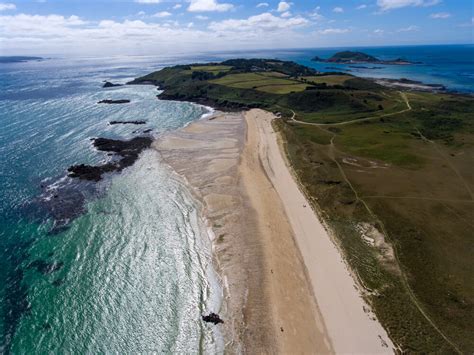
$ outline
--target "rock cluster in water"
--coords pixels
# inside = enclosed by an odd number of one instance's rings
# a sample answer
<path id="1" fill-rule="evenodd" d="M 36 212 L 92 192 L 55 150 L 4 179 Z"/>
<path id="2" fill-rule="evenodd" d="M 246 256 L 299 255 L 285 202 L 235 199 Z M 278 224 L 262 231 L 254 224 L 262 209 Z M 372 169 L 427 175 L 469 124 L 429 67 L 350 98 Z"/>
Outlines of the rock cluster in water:
<path id="1" fill-rule="evenodd" d="M 82 164 L 78 165 L 74 165 L 68 168 L 69 176 L 74 178 L 78 178 L 82 180 L 97 181 L 101 181 L 103 173 L 118 172 L 132 165 L 137 160 L 139 155 L 142 151 L 150 146 L 153 140 L 151 137 L 146 137 L 142 136 L 125 141 L 103 138 L 98 138 L 93 140 L 93 144 L 98 150 L 106 152 L 114 152 L 120 159 L 116 161 L 112 161 L 101 165 L 94 166 Z"/>
<path id="2" fill-rule="evenodd" d="M 33 269 L 33 268 L 37 270 L 39 272 L 43 274 L 50 274 L 61 269 L 64 263 L 61 261 L 57 262 L 53 262 L 51 263 L 41 259 L 39 259 L 34 261 L 29 264 L 28 268 Z"/>
<path id="3" fill-rule="evenodd" d="M 113 120 L 115 121 L 110 121 L 109 124 L 110 125 L 126 124 L 143 125 L 147 123 L 147 122 L 142 120 L 126 121 L 119 121 Z"/>
<path id="4" fill-rule="evenodd" d="M 132 100 L 124 99 L 113 100 L 111 99 L 106 99 L 99 101 L 98 104 L 121 104 L 130 103 L 131 101 Z"/>
<path id="5" fill-rule="evenodd" d="M 108 81 L 106 81 L 103 86 L 103 88 L 119 87 L 123 85 L 122 84 L 118 84 L 112 83 Z"/>

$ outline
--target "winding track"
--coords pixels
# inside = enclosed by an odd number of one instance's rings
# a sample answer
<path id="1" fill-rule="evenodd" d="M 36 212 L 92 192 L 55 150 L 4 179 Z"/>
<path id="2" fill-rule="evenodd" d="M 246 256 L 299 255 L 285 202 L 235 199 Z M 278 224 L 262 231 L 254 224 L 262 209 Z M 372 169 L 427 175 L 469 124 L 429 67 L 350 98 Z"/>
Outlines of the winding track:
<path id="1" fill-rule="evenodd" d="M 403 110 L 399 111 L 378 116 L 375 116 L 358 119 L 347 121 L 336 123 L 314 123 L 297 120 L 295 118 L 296 114 L 292 109 L 293 116 L 291 117 L 291 121 L 297 123 L 306 125 L 319 126 L 340 126 L 355 123 L 373 120 L 391 116 L 407 112 L 413 110 L 404 92 L 399 92 L 406 104 L 407 108 Z"/>

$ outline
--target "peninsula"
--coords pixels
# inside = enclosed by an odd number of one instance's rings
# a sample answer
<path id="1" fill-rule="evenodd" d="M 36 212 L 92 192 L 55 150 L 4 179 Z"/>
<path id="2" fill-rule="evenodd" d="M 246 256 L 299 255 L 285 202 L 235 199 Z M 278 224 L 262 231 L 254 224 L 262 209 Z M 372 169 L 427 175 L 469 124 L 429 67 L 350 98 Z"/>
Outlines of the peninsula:
<path id="1" fill-rule="evenodd" d="M 474 201 L 474 182 L 471 177 L 474 148 L 474 99 L 470 96 L 391 88 L 372 81 L 341 73 L 324 74 L 296 63 L 269 59 L 235 59 L 217 63 L 182 65 L 166 68 L 134 80 L 130 84 L 151 84 L 159 87 L 158 99 L 186 101 L 207 105 L 223 111 L 192 124 L 180 131 L 153 144 L 169 164 L 190 183 L 204 207 L 214 234 L 216 264 L 226 286 L 226 305 L 219 315 L 231 344 L 241 343 L 248 352 L 259 352 L 263 349 L 290 351 L 380 352 L 389 351 L 438 352 L 468 352 L 473 349 L 474 290 L 471 281 L 472 208 Z"/>
<path id="2" fill-rule="evenodd" d="M 328 63 L 345 64 L 367 63 L 374 64 L 397 65 L 401 65 L 420 64 L 417 62 L 412 62 L 402 58 L 399 58 L 391 60 L 381 60 L 375 57 L 362 52 L 346 51 L 335 53 L 331 58 L 324 59 L 317 56 L 312 59 L 312 61 Z"/>

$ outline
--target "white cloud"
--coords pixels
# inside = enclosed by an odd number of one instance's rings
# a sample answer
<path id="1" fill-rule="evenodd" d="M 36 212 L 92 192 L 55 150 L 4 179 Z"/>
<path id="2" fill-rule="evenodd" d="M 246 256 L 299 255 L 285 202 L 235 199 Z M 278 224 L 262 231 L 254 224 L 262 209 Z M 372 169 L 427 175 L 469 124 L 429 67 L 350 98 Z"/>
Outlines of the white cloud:
<path id="1" fill-rule="evenodd" d="M 442 12 L 438 13 L 432 13 L 430 16 L 430 18 L 435 19 L 446 19 L 452 16 L 450 15 L 452 14 L 445 12 Z"/>
<path id="2" fill-rule="evenodd" d="M 376 35 L 380 35 L 384 34 L 385 31 L 382 29 L 376 29 L 372 32 Z"/>
<path id="3" fill-rule="evenodd" d="M 265 7 L 269 7 L 269 4 L 266 2 L 262 2 L 256 5 L 257 8 Z"/>
<path id="4" fill-rule="evenodd" d="M 194 23 L 193 22 L 189 22 L 191 23 L 188 23 L 187 27 L 190 28 L 194 27 Z"/>
<path id="5" fill-rule="evenodd" d="M 344 11 L 345 10 L 341 7 L 335 7 L 333 10 L 333 12 L 338 13 L 343 13 Z"/>
<path id="6" fill-rule="evenodd" d="M 212 12 L 210 11 L 223 12 L 228 11 L 234 8 L 233 4 L 227 3 L 220 3 L 216 0 L 190 0 L 190 4 L 188 8 L 188 11 L 193 12 Z"/>
<path id="7" fill-rule="evenodd" d="M 161 0 L 135 0 L 136 3 L 145 4 L 157 4 L 161 2 Z"/>
<path id="8" fill-rule="evenodd" d="M 319 13 L 320 7 L 321 6 L 317 6 L 313 12 L 308 15 L 313 19 L 317 21 L 321 20 L 325 17 Z"/>
<path id="9" fill-rule="evenodd" d="M 367 5 L 366 4 L 362 4 L 356 7 L 357 10 L 361 10 L 367 8 Z"/>
<path id="10" fill-rule="evenodd" d="M 289 10 L 292 4 L 285 1 L 280 1 L 282 2 L 279 2 L 277 10 L 279 12 L 285 12 Z"/>
<path id="11" fill-rule="evenodd" d="M 319 32 L 318 33 L 323 35 L 338 34 L 342 34 L 350 32 L 350 29 L 331 28 L 330 28 L 322 30 L 317 31 Z"/>
<path id="12" fill-rule="evenodd" d="M 410 32 L 419 31 L 420 28 L 418 26 L 412 25 L 410 26 L 398 29 L 397 32 Z"/>
<path id="13" fill-rule="evenodd" d="M 173 9 L 178 9 L 182 8 L 182 5 L 180 4 L 175 4 L 173 7 Z"/>
<path id="14" fill-rule="evenodd" d="M 433 6 L 441 2 L 440 0 L 377 0 L 377 4 L 382 11 L 388 11 L 393 9 L 397 9 L 405 7 L 417 7 L 422 6 L 424 7 Z"/>
<path id="15" fill-rule="evenodd" d="M 16 5 L 12 3 L 0 3 L 0 11 L 13 10 L 17 9 L 16 8 Z"/>
<path id="16" fill-rule="evenodd" d="M 247 19 L 230 19 L 217 22 L 213 22 L 209 25 L 209 29 L 218 32 L 225 32 L 229 31 L 257 33 L 258 32 L 273 32 L 283 30 L 283 31 L 300 27 L 307 25 L 309 21 L 301 17 L 283 18 L 274 16 L 270 13 L 263 13 L 263 14 L 252 16 Z"/>
<path id="17" fill-rule="evenodd" d="M 292 16 L 291 12 L 289 11 L 285 11 L 287 12 L 282 13 L 280 16 L 284 18 L 287 18 Z"/>
<path id="18" fill-rule="evenodd" d="M 208 16 L 198 15 L 194 17 L 196 18 L 196 19 L 204 21 L 204 20 L 208 20 L 209 18 Z"/>
<path id="19" fill-rule="evenodd" d="M 161 11 L 161 12 L 156 13 L 151 17 L 162 18 L 168 17 L 172 15 L 170 12 L 165 11 Z"/>
<path id="20" fill-rule="evenodd" d="M 137 14 L 137 16 L 144 16 L 147 14 L 143 11 L 139 11 Z"/>

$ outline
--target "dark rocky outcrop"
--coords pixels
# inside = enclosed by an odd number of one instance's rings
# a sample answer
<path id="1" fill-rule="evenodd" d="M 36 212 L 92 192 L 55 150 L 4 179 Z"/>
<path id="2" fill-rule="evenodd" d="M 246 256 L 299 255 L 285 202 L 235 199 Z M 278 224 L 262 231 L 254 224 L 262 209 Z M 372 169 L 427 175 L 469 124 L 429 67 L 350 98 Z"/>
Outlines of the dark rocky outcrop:
<path id="1" fill-rule="evenodd" d="M 190 102 L 205 106 L 211 107 L 217 110 L 229 112 L 239 112 L 244 110 L 248 110 L 254 108 L 266 108 L 258 104 L 253 105 L 249 105 L 241 103 L 231 101 L 223 100 L 219 100 L 208 97 L 189 97 L 171 94 L 166 93 L 166 91 L 156 96 L 161 100 L 166 100 L 179 101 Z"/>
<path id="2" fill-rule="evenodd" d="M 105 99 L 98 102 L 98 104 L 121 104 L 130 103 L 131 101 L 132 100 L 125 99 L 113 100 L 109 99 Z"/>
<path id="3" fill-rule="evenodd" d="M 41 259 L 37 259 L 29 264 L 28 268 L 32 269 L 34 268 L 35 269 L 39 272 L 43 274 L 50 274 L 61 269 L 64 264 L 63 262 L 53 262 L 51 263 Z"/>
<path id="4" fill-rule="evenodd" d="M 101 181 L 103 173 L 118 172 L 132 165 L 137 160 L 139 155 L 142 151 L 150 146 L 153 140 L 151 137 L 137 137 L 130 140 L 125 141 L 103 138 L 98 138 L 93 140 L 93 145 L 100 151 L 115 153 L 120 159 L 97 166 L 85 165 L 86 164 L 75 165 L 68 168 L 69 176 L 74 178 L 78 178 L 82 180 L 97 181 Z"/>
<path id="5" fill-rule="evenodd" d="M 133 121 L 110 121 L 109 124 L 110 125 L 126 124 L 143 125 L 147 123 L 146 121 L 139 120 L 135 120 Z"/>
<path id="6" fill-rule="evenodd" d="M 103 88 L 119 87 L 124 85 L 121 84 L 118 84 L 112 83 L 108 81 L 106 81 L 103 86 Z"/>
<path id="7" fill-rule="evenodd" d="M 203 321 L 210 323 L 212 323 L 215 325 L 222 323 L 224 323 L 224 322 L 217 313 L 211 313 L 208 315 L 203 315 L 202 317 Z"/>

